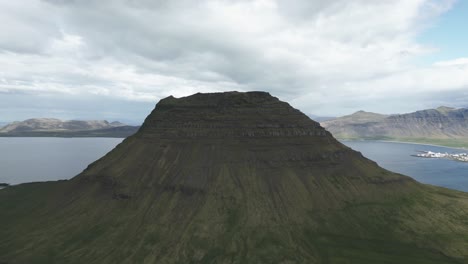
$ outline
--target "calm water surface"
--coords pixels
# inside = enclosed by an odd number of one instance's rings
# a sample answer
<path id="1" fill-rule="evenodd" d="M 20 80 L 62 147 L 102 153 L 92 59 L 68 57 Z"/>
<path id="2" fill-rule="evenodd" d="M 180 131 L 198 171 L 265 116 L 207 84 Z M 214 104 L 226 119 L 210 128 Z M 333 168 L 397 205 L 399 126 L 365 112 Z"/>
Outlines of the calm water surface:
<path id="1" fill-rule="evenodd" d="M 35 138 L 31 137 L 27 138 L 4 138 L 0 137 L 0 183 L 18 184 L 26 182 L 58 180 L 63 179 L 69 179 L 81 172 L 87 165 L 101 157 L 120 143 L 124 139 L 114 138 Z"/>
<path id="2" fill-rule="evenodd" d="M 468 192 L 468 163 L 455 161 L 446 159 L 435 159 L 412 157 L 411 155 L 415 154 L 419 151 L 426 151 L 456 153 L 461 153 L 468 152 L 468 150 L 457 149 L 427 145 L 371 141 L 341 141 L 346 145 L 360 152 L 368 158 L 377 162 L 380 166 L 389 170 L 410 176 L 419 181 L 425 183 L 436 185 Z"/>

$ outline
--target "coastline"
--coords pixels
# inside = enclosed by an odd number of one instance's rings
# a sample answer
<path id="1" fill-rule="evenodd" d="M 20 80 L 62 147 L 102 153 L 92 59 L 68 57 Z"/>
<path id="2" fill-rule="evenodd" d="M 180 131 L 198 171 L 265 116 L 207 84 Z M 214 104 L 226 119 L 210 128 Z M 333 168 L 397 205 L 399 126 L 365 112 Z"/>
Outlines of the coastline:
<path id="1" fill-rule="evenodd" d="M 445 145 L 429 143 L 418 142 L 410 141 L 401 141 L 392 139 L 392 140 L 372 139 L 346 139 L 338 138 L 339 141 L 372 141 L 376 142 L 395 143 L 411 144 L 416 145 L 423 145 L 427 146 L 440 147 L 455 149 L 461 150 L 468 151 L 468 148 L 464 147 L 456 147 Z"/>
<path id="2" fill-rule="evenodd" d="M 468 150 L 467 148 L 463 147 L 456 147 L 444 145 L 433 144 L 429 143 L 422 143 L 407 141 L 388 140 L 387 140 L 376 140 L 382 142 L 399 143 L 411 144 L 422 145 L 430 146 L 441 147 L 449 148 L 453 149 Z"/>

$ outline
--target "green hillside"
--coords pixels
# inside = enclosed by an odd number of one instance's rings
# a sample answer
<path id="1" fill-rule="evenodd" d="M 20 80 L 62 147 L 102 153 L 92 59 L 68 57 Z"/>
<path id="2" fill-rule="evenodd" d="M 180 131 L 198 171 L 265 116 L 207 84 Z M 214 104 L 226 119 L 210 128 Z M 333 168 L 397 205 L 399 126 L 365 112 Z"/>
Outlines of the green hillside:
<path id="1" fill-rule="evenodd" d="M 468 263 L 468 194 L 421 184 L 407 177 L 384 170 L 360 154 L 342 145 L 318 124 L 287 104 L 264 92 L 230 93 L 200 94 L 178 99 L 171 97 L 161 100 L 137 133 L 126 139 L 113 150 L 73 179 L 66 181 L 24 184 L 0 190 L 0 263 L 307 263 Z"/>

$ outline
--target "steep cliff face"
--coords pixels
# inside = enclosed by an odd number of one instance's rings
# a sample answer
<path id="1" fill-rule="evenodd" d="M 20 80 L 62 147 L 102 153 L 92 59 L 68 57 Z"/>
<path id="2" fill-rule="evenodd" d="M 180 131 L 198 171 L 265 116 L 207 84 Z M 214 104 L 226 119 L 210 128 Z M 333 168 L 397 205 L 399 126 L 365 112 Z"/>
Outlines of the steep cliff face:
<path id="1" fill-rule="evenodd" d="M 169 97 L 160 101 L 137 133 L 126 139 L 113 150 L 71 180 L 9 187 L 0 191 L 0 262 L 17 263 L 351 263 L 467 263 L 468 250 L 468 218 L 468 196 L 463 193 L 422 185 L 407 177 L 389 172 L 338 142 L 326 130 L 297 110 L 267 93 L 259 92 L 200 94 L 182 98 Z"/>
<path id="2" fill-rule="evenodd" d="M 449 110 L 446 108 L 440 108 L 438 109 L 434 109 L 419 111 L 413 113 L 401 115 L 394 115 L 389 117 L 386 121 L 389 128 L 393 128 L 394 130 L 389 129 L 388 135 L 416 137 L 468 137 L 468 109 L 455 109 Z"/>
<path id="3" fill-rule="evenodd" d="M 319 137 L 331 137 L 318 123 L 311 120 L 299 111 L 271 96 L 267 93 L 259 92 L 252 92 L 247 94 L 239 93 L 211 94 L 196 94 L 190 97 L 178 99 L 171 97 L 161 100 L 154 111 L 145 121 L 139 135 L 148 138 L 155 137 L 182 139 L 180 138 L 199 139 L 205 138 L 209 140 L 216 139 L 265 138 L 302 137 L 306 136 Z"/>
<path id="4" fill-rule="evenodd" d="M 377 114 L 369 115 L 367 119 L 359 118 L 359 112 L 352 115 L 343 117 L 321 123 L 321 124 L 336 137 L 341 138 L 433 138 L 437 139 L 452 138 L 468 138 L 468 109 L 456 109 L 445 107 L 438 107 L 440 108 L 419 111 L 412 113 L 386 116 Z"/>

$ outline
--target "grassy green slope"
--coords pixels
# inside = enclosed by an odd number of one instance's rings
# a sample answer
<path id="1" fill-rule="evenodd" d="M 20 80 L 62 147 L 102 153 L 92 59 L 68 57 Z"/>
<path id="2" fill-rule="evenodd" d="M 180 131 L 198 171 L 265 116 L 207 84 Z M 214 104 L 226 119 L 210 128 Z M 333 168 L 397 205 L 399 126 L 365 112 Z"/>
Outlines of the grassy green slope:
<path id="1" fill-rule="evenodd" d="M 126 139 L 113 150 L 72 180 L 58 182 L 27 184 L 0 189 L 0 263 L 260 263 L 468 263 L 468 194 L 418 183 L 410 178 L 384 170 L 334 139 L 316 123 L 288 105 L 264 93 L 246 94 L 197 95 L 182 99 L 169 98 L 160 102 L 138 133 Z"/>
<path id="2" fill-rule="evenodd" d="M 343 158 L 334 160 L 315 160 L 317 166 L 301 169 L 284 165 L 290 163 L 277 158 L 278 166 L 273 168 L 256 164 L 239 164 L 249 152 L 234 154 L 218 145 L 206 146 L 198 144 L 157 149 L 134 138 L 129 139 L 74 180 L 54 183 L 25 184 L 0 191 L 1 230 L 0 235 L 0 260 L 10 263 L 282 263 L 465 263 L 468 253 L 468 194 L 419 184 L 408 178 L 377 168 L 374 163 L 361 158 L 353 152 L 345 152 Z M 163 184 L 165 180 L 175 181 L 168 173 L 206 177 L 206 181 L 188 183 L 189 178 L 184 177 L 185 184 Z M 232 161 L 224 164 L 196 155 L 207 148 L 218 157 L 229 155 Z M 173 157 L 188 163 L 183 170 L 176 164 L 165 164 L 166 160 Z M 130 181 L 141 172 L 141 182 Z M 112 163 L 123 164 L 117 169 L 108 167 Z M 201 166 L 206 166 L 206 171 L 195 171 Z M 103 177 L 96 180 L 96 170 Z M 156 163 L 147 161 L 159 156 Z M 118 175 L 107 179 L 108 174 Z M 231 166 L 233 162 L 242 166 Z"/>

